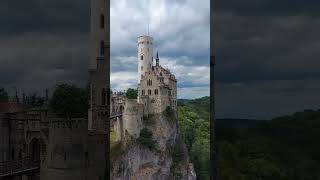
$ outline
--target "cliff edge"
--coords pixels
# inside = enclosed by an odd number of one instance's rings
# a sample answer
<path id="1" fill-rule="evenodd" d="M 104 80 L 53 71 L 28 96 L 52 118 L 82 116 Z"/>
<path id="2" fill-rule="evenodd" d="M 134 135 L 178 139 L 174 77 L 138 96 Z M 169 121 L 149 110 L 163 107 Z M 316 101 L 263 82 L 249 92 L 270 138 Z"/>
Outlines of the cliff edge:
<path id="1" fill-rule="evenodd" d="M 176 118 L 163 113 L 163 114 L 152 115 L 143 118 L 143 128 L 140 132 L 140 136 L 136 139 L 130 136 L 129 133 L 125 133 L 125 141 L 111 146 L 111 167 L 110 172 L 112 180 L 170 180 L 174 179 L 195 180 L 196 176 L 192 163 L 189 162 L 188 151 L 183 141 L 180 137 L 177 125 Z"/>

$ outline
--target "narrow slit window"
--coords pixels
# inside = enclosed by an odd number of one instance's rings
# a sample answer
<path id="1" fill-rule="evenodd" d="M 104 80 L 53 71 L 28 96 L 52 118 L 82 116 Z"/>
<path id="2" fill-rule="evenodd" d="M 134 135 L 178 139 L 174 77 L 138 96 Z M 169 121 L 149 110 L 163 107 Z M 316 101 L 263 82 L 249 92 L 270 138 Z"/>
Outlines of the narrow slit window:
<path id="1" fill-rule="evenodd" d="M 104 21 L 105 21 L 104 15 L 102 13 L 100 16 L 100 28 L 103 29 L 105 25 Z"/>
<path id="2" fill-rule="evenodd" d="M 101 41 L 100 44 L 100 55 L 103 56 L 104 54 L 104 41 Z"/>

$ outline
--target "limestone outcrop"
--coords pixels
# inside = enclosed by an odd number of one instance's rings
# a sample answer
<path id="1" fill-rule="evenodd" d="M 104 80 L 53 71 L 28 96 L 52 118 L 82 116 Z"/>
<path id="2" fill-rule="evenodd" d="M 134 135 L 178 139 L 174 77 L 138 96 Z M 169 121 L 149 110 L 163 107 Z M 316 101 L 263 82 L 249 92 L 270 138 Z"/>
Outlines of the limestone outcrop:
<path id="1" fill-rule="evenodd" d="M 126 133 L 125 142 L 118 146 L 118 149 L 111 149 L 111 153 L 114 154 L 111 159 L 111 179 L 114 180 L 169 180 L 175 179 L 196 180 L 196 175 L 192 163 L 189 162 L 188 152 L 183 141 L 179 136 L 176 118 L 158 114 L 150 116 L 144 119 L 143 126 L 150 132 L 152 132 L 152 139 L 156 148 L 151 148 L 147 147 L 137 139 Z M 112 151 L 117 151 L 119 152 L 112 153 Z"/>

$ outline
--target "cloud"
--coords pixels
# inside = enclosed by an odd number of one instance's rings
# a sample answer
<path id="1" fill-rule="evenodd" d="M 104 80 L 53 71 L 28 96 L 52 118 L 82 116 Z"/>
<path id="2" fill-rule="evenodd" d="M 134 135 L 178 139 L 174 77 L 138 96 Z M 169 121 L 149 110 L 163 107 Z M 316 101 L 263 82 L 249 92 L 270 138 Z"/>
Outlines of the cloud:
<path id="1" fill-rule="evenodd" d="M 135 77 L 137 77 L 137 37 L 148 33 L 148 24 L 150 34 L 154 39 L 154 55 L 158 50 L 160 57 L 160 64 L 168 68 L 174 73 L 178 80 L 178 87 L 183 88 L 209 88 L 209 46 L 210 48 L 209 0 L 203 0 L 196 2 L 189 0 L 183 1 L 155 0 L 147 1 L 111 0 L 110 20 L 111 26 L 111 63 L 112 77 L 118 76 L 123 72 L 122 80 L 116 81 L 111 80 L 112 85 L 116 88 L 122 88 L 131 86 L 136 88 L 136 80 L 124 72 L 128 72 Z M 123 15 L 124 11 L 131 16 Z M 191 97 L 196 97 L 190 92 Z M 208 93 L 204 95 L 209 95 L 208 91 L 202 91 Z M 180 97 L 187 97 L 184 94 Z M 183 93 L 186 91 L 179 91 Z"/>
<path id="2" fill-rule="evenodd" d="M 230 83 L 216 82 L 216 112 L 218 118 L 246 118 L 269 119 L 279 116 L 290 114 L 296 111 L 300 111 L 306 109 L 319 109 L 319 100 L 320 98 L 319 93 L 320 88 L 318 79 L 306 79 L 302 80 L 281 80 L 257 81 L 238 83 Z"/>
<path id="3" fill-rule="evenodd" d="M 22 91 L 40 91 L 46 88 L 52 87 L 57 83 L 66 82 L 79 85 L 84 86 L 87 78 L 89 53 L 88 52 L 88 38 L 87 34 L 77 33 L 67 33 L 55 34 L 47 33 L 31 32 L 19 35 L 3 37 L 0 37 L 0 64 L 2 64 L 0 67 L 0 84 L 10 88 L 10 87 L 15 86 Z"/>

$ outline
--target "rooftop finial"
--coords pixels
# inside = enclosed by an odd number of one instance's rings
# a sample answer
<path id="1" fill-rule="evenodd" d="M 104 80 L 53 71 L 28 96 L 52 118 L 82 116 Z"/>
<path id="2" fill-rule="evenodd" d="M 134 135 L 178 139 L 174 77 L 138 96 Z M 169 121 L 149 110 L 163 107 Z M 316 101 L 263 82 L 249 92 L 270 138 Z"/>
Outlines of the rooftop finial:
<path id="1" fill-rule="evenodd" d="M 159 57 L 158 52 L 157 50 L 156 61 L 156 66 L 159 66 Z"/>

